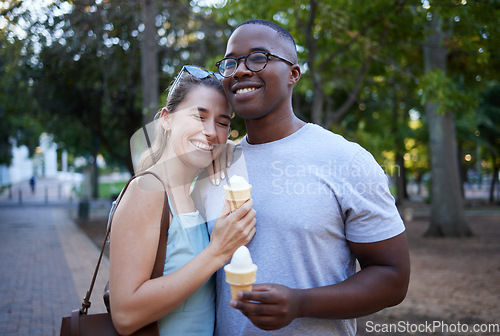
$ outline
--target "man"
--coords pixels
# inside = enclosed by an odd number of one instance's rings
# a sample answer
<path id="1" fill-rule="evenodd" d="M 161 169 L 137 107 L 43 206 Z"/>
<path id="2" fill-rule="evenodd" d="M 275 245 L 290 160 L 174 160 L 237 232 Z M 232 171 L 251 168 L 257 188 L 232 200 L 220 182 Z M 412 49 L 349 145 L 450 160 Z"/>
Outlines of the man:
<path id="1" fill-rule="evenodd" d="M 406 295 L 410 271 L 408 250 L 404 226 L 388 189 L 386 176 L 370 154 L 359 146 L 314 124 L 307 124 L 295 116 L 292 105 L 292 90 L 301 77 L 294 40 L 286 30 L 270 22 L 262 20 L 249 20 L 237 27 L 228 41 L 225 58 L 217 63 L 226 94 L 236 114 L 245 120 L 247 134 L 236 149 L 234 162 L 227 173 L 229 178 L 234 174 L 245 176 L 252 185 L 252 197 L 257 215 L 256 234 L 248 246 L 254 262 L 258 266 L 257 281 L 252 291 L 240 291 L 238 299 L 231 300 L 229 288 L 225 281 L 222 269 L 217 275 L 217 312 L 216 335 L 260 335 L 265 330 L 275 330 L 271 335 L 352 335 L 356 333 L 356 324 L 354 319 L 400 303 Z M 223 191 L 200 178 L 194 196 L 200 210 L 204 208 L 210 231 L 215 219 L 222 206 Z M 356 274 L 356 258 L 362 269 Z"/>

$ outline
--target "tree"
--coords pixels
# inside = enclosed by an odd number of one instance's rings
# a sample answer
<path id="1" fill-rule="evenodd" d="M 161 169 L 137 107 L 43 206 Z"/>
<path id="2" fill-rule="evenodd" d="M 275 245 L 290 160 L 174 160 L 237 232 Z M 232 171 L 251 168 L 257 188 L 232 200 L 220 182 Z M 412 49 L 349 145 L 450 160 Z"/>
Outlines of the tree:
<path id="1" fill-rule="evenodd" d="M 430 225 L 425 235 L 430 236 L 445 236 L 450 237 L 455 236 L 459 237 L 468 236 L 472 234 L 466 222 L 463 199 L 461 193 L 455 130 L 454 115 L 448 110 L 439 110 L 439 101 L 429 100 L 425 107 L 429 125 L 432 182 L 431 195 L 431 212 Z M 431 27 L 427 41 L 424 47 L 425 68 L 428 73 L 443 77 L 446 70 L 447 49 L 444 45 L 445 34 L 442 30 L 442 23 L 437 13 L 433 13 L 430 23 Z"/>
<path id="2" fill-rule="evenodd" d="M 158 12 L 156 0 L 142 0 L 142 20 L 144 27 L 141 44 L 141 63 L 143 106 L 143 114 L 145 123 L 152 117 L 158 108 L 159 100 L 159 76 L 158 51 L 157 30 L 155 25 L 156 21 L 156 17 Z"/>
<path id="3" fill-rule="evenodd" d="M 39 44 L 31 43 L 28 49 L 36 61 L 30 63 L 32 80 L 32 92 L 38 104 L 38 116 L 55 136 L 55 140 L 75 155 L 86 155 L 93 163 L 98 152 L 103 154 L 108 162 L 118 162 L 132 173 L 134 172 L 129 147 L 129 139 L 143 124 L 143 111 L 155 112 L 159 106 L 158 93 L 160 89 L 165 89 L 185 61 L 189 59 L 196 64 L 203 64 L 215 49 L 211 47 L 218 42 L 215 38 L 204 38 L 216 29 L 210 17 L 203 12 L 196 13 L 189 4 L 167 1 L 161 2 L 161 12 L 147 16 L 147 23 L 141 20 L 141 10 L 144 0 L 125 1 L 110 0 L 98 3 L 74 2 L 70 10 L 63 15 L 35 23 L 31 29 L 32 39 Z M 141 58 L 150 70 L 141 72 Z M 97 186 L 97 174 L 95 164 L 93 186 Z M 159 48 L 159 57 L 155 60 L 155 48 Z M 148 2 L 153 10 L 157 9 L 153 2 Z M 153 54 L 153 59 L 146 58 L 147 54 Z M 141 87 L 141 77 L 145 85 Z"/>
<path id="4" fill-rule="evenodd" d="M 421 152 L 429 147 L 422 139 L 425 130 L 413 126 L 425 124 L 429 117 L 424 114 L 417 120 L 409 120 L 410 111 L 414 116 L 428 103 L 436 103 L 437 117 L 445 116 L 448 111 L 459 125 L 457 135 L 461 143 L 470 143 L 471 126 L 462 127 L 470 122 L 478 95 L 484 85 L 498 77 L 498 29 L 494 22 L 499 7 L 492 1 L 462 1 L 458 4 L 441 1 L 411 2 L 404 0 L 366 2 L 361 5 L 348 0 L 328 1 L 307 0 L 245 1 L 230 0 L 220 8 L 199 5 L 197 1 L 185 2 L 160 0 L 104 1 L 74 1 L 57 0 L 28 32 L 29 37 L 10 52 L 21 52 L 33 71 L 17 82 L 9 55 L 0 53 L 0 64 L 9 64 L 9 75 L 13 84 L 21 84 L 28 90 L 14 90 L 22 97 L 36 97 L 36 113 L 58 142 L 76 155 L 92 156 L 101 153 L 110 161 L 120 162 L 132 172 L 127 139 L 142 125 L 144 111 L 154 112 L 159 104 L 156 91 L 165 89 L 185 63 L 200 64 L 214 71 L 214 62 L 222 56 L 227 38 L 237 24 L 251 17 L 268 19 L 279 23 L 289 30 L 296 39 L 303 76 L 293 95 L 295 111 L 303 120 L 315 122 L 338 132 L 368 148 L 381 164 L 407 167 L 420 174 L 426 165 L 414 161 L 427 155 Z M 433 12 L 443 18 L 443 30 L 448 32 L 443 41 L 446 54 L 446 65 L 441 71 L 428 71 L 424 74 L 422 46 L 428 33 L 425 29 Z M 398 183 L 398 200 L 404 199 L 404 172 L 400 169 Z M 158 60 L 145 61 L 145 50 L 158 50 Z M 232 129 L 244 130 L 243 121 L 237 119 L 232 122 Z M 49 13 L 59 13 L 64 4 L 71 8 L 58 17 Z M 141 10 L 151 14 L 156 8 L 158 12 L 141 19 Z M 151 65 L 149 72 L 141 70 L 141 61 L 144 66 Z M 11 18 L 18 18 L 17 9 L 13 8 Z M 154 84 L 154 72 L 158 72 L 158 82 Z M 33 100 L 29 98 L 20 99 L 25 103 Z"/>
<path id="5" fill-rule="evenodd" d="M 17 0 L 19 1 L 4 1 L 5 4 L 6 2 L 8 6 L 5 8 L 1 8 L 0 12 L 0 16 L 4 16 L 10 13 L 15 9 L 20 7 L 21 6 L 23 1 L 21 0 Z"/>
<path id="6" fill-rule="evenodd" d="M 427 19 L 429 23 L 426 43 L 424 44 L 425 74 L 420 80 L 429 126 L 432 188 L 431 189 L 431 219 L 426 235 L 431 236 L 468 236 L 472 233 L 466 222 L 461 187 L 461 179 L 459 174 L 455 124 L 456 115 L 463 117 L 473 113 L 477 105 L 481 76 L 487 77 L 491 54 L 487 52 L 494 49 L 488 47 L 494 34 L 496 37 L 495 12 L 500 8 L 492 2 L 472 2 L 450 3 L 437 1 L 427 4 Z"/>
<path id="7" fill-rule="evenodd" d="M 0 29 L 0 153 L 0 164 L 4 164 L 9 165 L 11 161 L 11 148 L 14 141 L 18 145 L 26 145 L 32 155 L 38 143 L 38 139 L 41 132 L 41 128 L 34 118 L 30 117 L 35 106 L 33 100 L 29 98 L 29 80 L 26 74 L 26 70 L 23 66 L 26 56 L 23 52 L 23 41 L 11 31 L 16 26 L 19 19 L 28 15 L 21 7 L 22 1 L 3 2 L 8 6 L 0 11 L 5 22 L 5 26 Z"/>
<path id="8" fill-rule="evenodd" d="M 42 45 L 40 52 L 36 53 L 36 44 L 30 50 L 38 56 L 31 64 L 32 94 L 36 99 L 38 106 L 38 117 L 55 137 L 55 141 L 72 153 L 88 157 L 92 168 L 92 196 L 97 198 L 98 192 L 97 154 L 108 154 L 109 161 L 115 160 L 132 171 L 132 166 L 128 149 L 128 140 L 141 123 L 140 82 L 140 60 L 139 43 L 133 32 L 138 27 L 140 19 L 137 15 L 138 3 L 133 0 L 119 6 L 108 1 L 97 5 L 87 5 L 80 2 L 74 4 L 71 11 L 61 16 L 35 24 L 32 28 L 32 33 Z"/>
<path id="9" fill-rule="evenodd" d="M 478 134 L 480 138 L 480 142 L 485 149 L 486 153 L 490 156 L 492 169 L 492 178 L 489 190 L 489 201 L 492 205 L 495 201 L 495 195 L 494 193 L 499 174 L 500 166 L 500 85 L 497 84 L 486 92 L 480 103 L 478 110 L 477 117 L 479 121 Z"/>
<path id="10" fill-rule="evenodd" d="M 295 38 L 298 46 L 299 62 L 302 66 L 303 76 L 295 92 L 294 103 L 296 113 L 306 119 L 330 129 L 341 122 L 344 117 L 359 103 L 359 97 L 366 81 L 370 76 L 371 66 L 382 53 L 389 35 L 396 31 L 396 21 L 406 17 L 404 2 L 371 1 L 358 6 L 349 1 L 294 1 L 294 5 L 290 7 L 290 1 L 260 1 L 257 7 L 255 2 L 230 1 L 220 12 L 221 17 L 234 26 L 248 17 L 248 13 L 253 12 L 252 17 L 262 18 L 277 22 L 289 30 Z"/>
<path id="11" fill-rule="evenodd" d="M 414 74 L 415 45 L 408 41 L 408 36 L 415 36 L 413 22 L 415 18 L 412 7 L 405 1 L 371 1 L 359 5 L 349 1 L 294 1 L 291 7 L 290 1 L 256 2 L 229 1 L 227 5 L 219 11 L 221 19 L 234 26 L 247 18 L 250 11 L 255 18 L 262 18 L 277 22 L 289 30 L 295 38 L 298 46 L 299 62 L 303 71 L 301 80 L 294 91 L 294 112 L 304 120 L 313 122 L 346 135 L 373 150 L 379 162 L 385 160 L 383 152 L 396 150 L 398 163 L 402 170 L 397 173 L 399 200 L 405 197 L 405 178 L 403 158 L 404 138 L 409 131 L 407 122 L 409 108 L 416 99 L 415 84 L 418 73 Z M 393 133 L 379 130 L 398 130 Z M 399 135 L 395 140 L 394 134 Z"/>

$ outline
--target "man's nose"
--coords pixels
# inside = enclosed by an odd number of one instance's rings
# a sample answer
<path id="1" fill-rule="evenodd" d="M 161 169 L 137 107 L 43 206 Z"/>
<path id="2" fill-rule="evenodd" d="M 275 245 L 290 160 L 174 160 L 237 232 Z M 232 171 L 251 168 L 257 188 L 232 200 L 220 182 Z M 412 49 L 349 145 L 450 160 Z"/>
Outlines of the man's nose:
<path id="1" fill-rule="evenodd" d="M 242 59 L 244 58 L 241 59 L 236 61 L 236 69 L 233 75 L 233 77 L 237 77 L 235 78 L 242 76 L 246 74 L 252 73 L 253 72 L 249 70 L 246 64 L 246 59 Z M 244 64 L 241 64 L 242 63 Z"/>

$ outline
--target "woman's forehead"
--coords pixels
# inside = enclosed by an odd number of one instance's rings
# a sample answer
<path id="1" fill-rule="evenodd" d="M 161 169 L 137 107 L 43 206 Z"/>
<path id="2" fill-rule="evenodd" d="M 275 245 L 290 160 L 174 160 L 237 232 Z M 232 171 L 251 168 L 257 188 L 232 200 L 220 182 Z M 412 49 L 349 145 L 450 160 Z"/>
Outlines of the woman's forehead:
<path id="1" fill-rule="evenodd" d="M 197 111 L 200 112 L 230 115 L 229 106 L 225 95 L 213 87 L 209 87 L 201 85 L 200 86 L 194 87 L 189 91 L 184 100 L 179 106 L 178 112 L 183 111 L 188 113 Z"/>

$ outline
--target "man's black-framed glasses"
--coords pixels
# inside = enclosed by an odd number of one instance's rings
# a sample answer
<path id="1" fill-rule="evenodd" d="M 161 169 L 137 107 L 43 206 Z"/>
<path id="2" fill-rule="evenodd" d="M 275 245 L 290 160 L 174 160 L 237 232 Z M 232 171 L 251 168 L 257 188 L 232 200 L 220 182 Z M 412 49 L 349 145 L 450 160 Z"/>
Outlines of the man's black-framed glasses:
<path id="1" fill-rule="evenodd" d="M 196 65 L 184 65 L 177 76 L 169 91 L 173 92 L 179 81 L 182 76 L 182 73 L 185 71 L 190 74 L 190 75 L 199 79 L 204 79 L 212 75 L 219 80 L 221 80 L 222 76 L 218 73 L 208 70 L 200 66 Z"/>
<path id="2" fill-rule="evenodd" d="M 240 60 L 244 58 L 244 62 L 247 69 L 253 72 L 258 72 L 263 70 L 269 62 L 269 58 L 273 57 L 294 66 L 294 63 L 282 57 L 266 51 L 254 51 L 247 55 L 241 56 L 236 58 L 234 57 L 227 57 L 215 63 L 218 69 L 220 75 L 227 78 L 233 76 L 237 69 Z"/>

